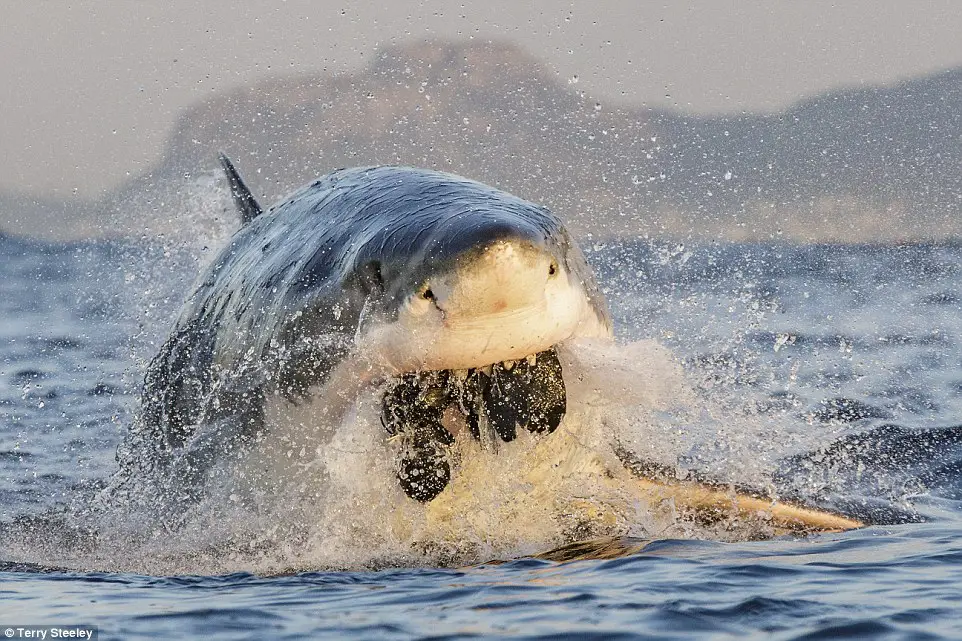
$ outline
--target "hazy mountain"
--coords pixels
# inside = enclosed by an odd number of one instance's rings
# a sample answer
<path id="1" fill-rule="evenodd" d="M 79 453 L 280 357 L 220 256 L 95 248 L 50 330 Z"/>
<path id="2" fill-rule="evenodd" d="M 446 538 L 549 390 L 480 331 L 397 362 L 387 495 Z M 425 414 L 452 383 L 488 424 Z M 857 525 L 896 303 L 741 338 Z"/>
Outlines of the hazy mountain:
<path id="1" fill-rule="evenodd" d="M 834 92 L 799 104 L 782 114 L 697 118 L 674 112 L 601 104 L 579 92 L 576 79 L 559 79 L 544 69 L 538 61 L 508 43 L 429 43 L 383 50 L 362 74 L 281 78 L 216 96 L 184 112 L 171 135 L 165 159 L 149 175 L 138 177 L 110 197 L 105 207 L 130 230 L 168 231 L 182 223 L 187 194 L 212 184 L 217 150 L 226 150 L 266 204 L 321 173 L 343 166 L 395 163 L 437 168 L 481 180 L 548 205 L 568 220 L 576 232 L 602 236 L 628 234 L 729 239 L 782 237 L 800 240 L 878 241 L 962 237 L 962 70 L 951 71 L 894 86 Z"/>
<path id="2" fill-rule="evenodd" d="M 674 114 L 657 114 L 657 125 L 671 142 L 669 151 L 661 160 L 674 183 L 665 193 L 683 212 L 703 211 L 708 218 L 732 216 L 763 237 L 766 222 L 784 227 L 793 237 L 834 238 L 870 241 L 877 239 L 962 236 L 962 68 L 894 86 L 834 92 L 800 103 L 784 113 L 769 116 L 747 115 L 736 117 L 696 119 Z"/>

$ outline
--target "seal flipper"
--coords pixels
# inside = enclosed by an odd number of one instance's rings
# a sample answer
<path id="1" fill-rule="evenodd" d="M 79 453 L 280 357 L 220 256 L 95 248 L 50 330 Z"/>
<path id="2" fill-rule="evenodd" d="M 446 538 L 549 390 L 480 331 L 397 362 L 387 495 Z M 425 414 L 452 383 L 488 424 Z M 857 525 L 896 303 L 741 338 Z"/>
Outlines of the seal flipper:
<path id="1" fill-rule="evenodd" d="M 443 411 L 451 400 L 447 391 L 448 373 L 444 371 L 407 374 L 397 379 L 385 393 L 382 402 L 382 423 L 389 433 L 402 439 L 396 462 L 397 478 L 404 492 L 411 498 L 420 502 L 430 501 L 442 491 L 450 480 L 451 472 L 446 449 L 455 442 L 452 434 L 445 429 L 441 422 Z"/>
<path id="2" fill-rule="evenodd" d="M 553 432 L 559 425 L 566 411 L 566 394 L 561 365 L 553 347 L 527 359 L 520 360 L 509 368 L 500 363 L 494 365 L 490 384 L 483 389 L 483 407 L 491 424 L 502 439 L 507 442 L 515 439 L 517 425 L 531 432 Z"/>
<path id="3" fill-rule="evenodd" d="M 228 180 L 233 201 L 241 216 L 242 224 L 247 224 L 264 211 L 254 197 L 229 158 L 222 151 L 218 155 L 219 161 L 224 170 Z"/>

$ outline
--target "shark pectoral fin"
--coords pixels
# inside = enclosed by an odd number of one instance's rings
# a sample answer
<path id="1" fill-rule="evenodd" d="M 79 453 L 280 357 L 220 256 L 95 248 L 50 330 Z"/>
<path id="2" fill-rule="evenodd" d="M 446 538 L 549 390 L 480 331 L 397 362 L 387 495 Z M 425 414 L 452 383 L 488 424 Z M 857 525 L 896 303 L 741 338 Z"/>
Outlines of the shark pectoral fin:
<path id="1" fill-rule="evenodd" d="M 694 521 L 709 524 L 724 518 L 765 519 L 776 534 L 802 534 L 836 532 L 866 527 L 866 522 L 830 511 L 764 496 L 747 488 L 735 487 L 713 482 L 698 475 L 683 475 L 670 466 L 641 459 L 618 446 L 615 453 L 634 478 L 642 493 L 653 503 L 672 501 L 675 508 L 689 515 Z"/>
<path id="2" fill-rule="evenodd" d="M 643 493 L 653 502 L 671 500 L 677 509 L 691 514 L 696 521 L 714 522 L 720 518 L 731 517 L 742 519 L 765 519 L 777 534 L 806 534 L 839 532 L 865 527 L 864 522 L 828 511 L 748 494 L 722 487 L 691 481 L 670 482 L 645 478 L 635 478 Z"/>

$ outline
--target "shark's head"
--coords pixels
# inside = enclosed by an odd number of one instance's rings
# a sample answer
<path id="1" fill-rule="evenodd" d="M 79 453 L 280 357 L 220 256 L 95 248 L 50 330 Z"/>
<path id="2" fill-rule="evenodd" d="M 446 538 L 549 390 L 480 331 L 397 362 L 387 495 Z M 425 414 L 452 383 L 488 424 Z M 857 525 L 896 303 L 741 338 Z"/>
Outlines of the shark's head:
<path id="1" fill-rule="evenodd" d="M 610 336 L 611 324 L 605 303 L 583 256 L 555 215 L 543 208 L 485 186 L 464 180 L 456 197 L 432 200 L 419 216 L 402 217 L 368 240 L 354 264 L 353 281 L 362 284 L 367 294 L 356 337 L 358 350 L 393 372 L 467 369 L 532 355 L 575 336 Z"/>

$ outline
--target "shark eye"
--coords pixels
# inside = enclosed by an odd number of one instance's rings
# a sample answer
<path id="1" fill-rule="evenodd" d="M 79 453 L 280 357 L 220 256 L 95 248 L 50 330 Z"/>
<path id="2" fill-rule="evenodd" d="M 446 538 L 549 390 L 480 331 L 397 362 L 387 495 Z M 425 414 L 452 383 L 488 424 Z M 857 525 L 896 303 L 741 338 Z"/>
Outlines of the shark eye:
<path id="1" fill-rule="evenodd" d="M 558 267 L 556 262 L 552 261 L 549 266 L 549 268 L 548 272 L 549 276 L 554 276 L 558 271 Z"/>

